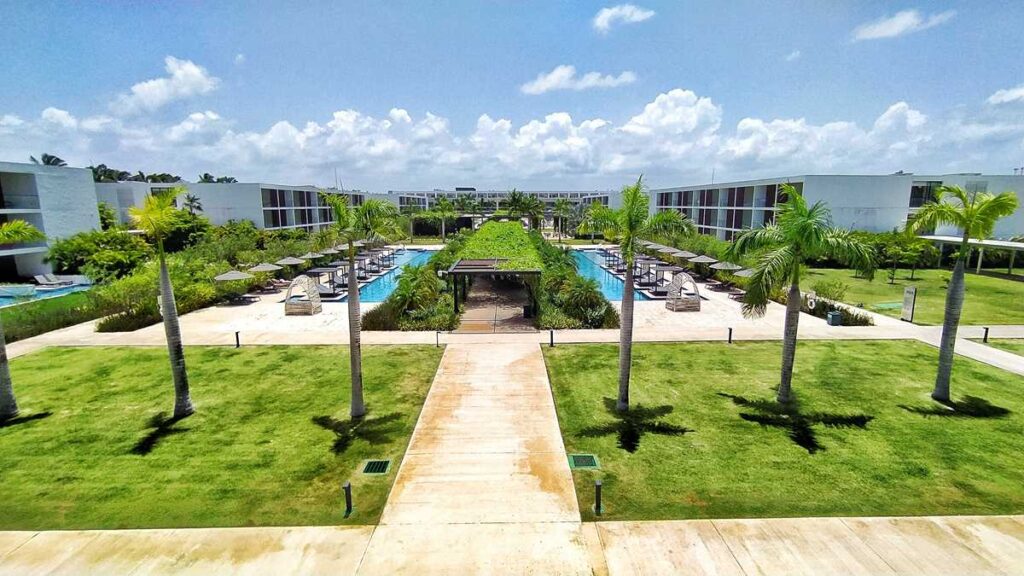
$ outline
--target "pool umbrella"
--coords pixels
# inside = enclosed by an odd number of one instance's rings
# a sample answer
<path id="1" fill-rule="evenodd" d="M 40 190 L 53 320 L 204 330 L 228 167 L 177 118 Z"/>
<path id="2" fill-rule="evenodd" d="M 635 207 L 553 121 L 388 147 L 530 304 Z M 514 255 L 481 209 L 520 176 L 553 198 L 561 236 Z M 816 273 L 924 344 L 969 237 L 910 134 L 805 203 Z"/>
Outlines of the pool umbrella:
<path id="1" fill-rule="evenodd" d="M 673 254 L 676 252 L 676 248 L 666 247 L 658 250 L 661 253 L 669 254 Z"/>
<path id="2" fill-rule="evenodd" d="M 750 269 L 743 269 L 734 273 L 735 276 L 749 278 L 747 277 L 751 277 L 754 273 L 754 271 Z"/>
<path id="3" fill-rule="evenodd" d="M 693 258 L 697 256 L 697 254 L 688 251 L 682 250 L 678 250 L 673 252 L 673 256 L 686 259 Z"/>
<path id="4" fill-rule="evenodd" d="M 233 281 L 248 280 L 254 277 L 250 274 L 234 270 L 232 270 L 227 272 L 220 275 L 214 277 L 214 280 L 219 281 Z"/>
<path id="5" fill-rule="evenodd" d="M 702 255 L 687 259 L 692 263 L 701 264 L 711 264 L 717 262 L 717 259 L 704 255 Z"/>
<path id="6" fill-rule="evenodd" d="M 323 255 L 331 254 L 329 255 L 339 254 L 338 250 L 330 247 L 319 251 Z"/>
<path id="7" fill-rule="evenodd" d="M 282 267 L 280 266 L 268 263 L 261 263 L 247 270 L 252 273 L 259 273 L 274 272 L 282 269 Z"/>
<path id="8" fill-rule="evenodd" d="M 305 264 L 305 261 L 298 258 L 292 257 L 286 257 L 277 261 L 275 264 L 283 266 L 287 266 L 300 265 Z"/>
<path id="9" fill-rule="evenodd" d="M 737 265 L 733 263 L 723 261 L 711 265 L 710 268 L 718 270 L 727 271 L 732 271 L 741 270 L 742 266 Z"/>
<path id="10" fill-rule="evenodd" d="M 323 254 L 321 254 L 313 252 L 307 252 L 307 253 L 298 257 L 299 259 L 306 260 L 310 260 L 318 258 L 323 256 Z"/>

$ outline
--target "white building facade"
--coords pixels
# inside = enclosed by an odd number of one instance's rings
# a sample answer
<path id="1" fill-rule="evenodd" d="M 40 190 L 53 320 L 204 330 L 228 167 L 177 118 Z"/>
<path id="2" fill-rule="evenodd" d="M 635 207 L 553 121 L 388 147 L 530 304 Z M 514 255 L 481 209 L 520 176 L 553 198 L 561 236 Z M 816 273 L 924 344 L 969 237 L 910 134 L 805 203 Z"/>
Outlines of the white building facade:
<path id="1" fill-rule="evenodd" d="M 926 201 L 934 197 L 935 190 L 940 186 L 960 186 L 969 191 L 986 191 L 996 193 L 1007 191 L 1018 193 L 1024 189 L 1024 176 L 968 174 L 924 175 L 898 173 L 890 175 L 805 175 L 657 189 L 650 191 L 653 211 L 676 210 L 692 219 L 700 232 L 728 240 L 744 229 L 756 228 L 774 221 L 777 204 L 786 200 L 780 185 L 790 183 L 811 203 L 821 201 L 831 209 L 834 225 L 849 229 L 881 232 L 903 227 Z M 1013 216 L 1002 219 L 997 225 L 992 237 L 1007 238 L 1024 233 L 1024 210 L 1018 210 Z M 936 233 L 956 233 L 954 229 L 940 228 Z"/>
<path id="2" fill-rule="evenodd" d="M 457 188 L 453 190 L 436 189 L 428 191 L 389 191 L 385 194 L 374 194 L 373 197 L 384 199 L 396 205 L 404 211 L 418 211 L 431 209 L 441 197 L 453 202 L 458 198 L 466 196 L 471 197 L 479 203 L 483 211 L 492 212 L 505 203 L 512 190 L 478 190 L 474 188 Z M 575 204 L 589 205 L 596 202 L 615 208 L 621 206 L 621 193 L 617 191 L 525 191 L 519 191 L 522 195 L 535 197 L 542 201 L 549 212 L 553 209 L 554 203 L 560 199 L 566 199 Z"/>
<path id="3" fill-rule="evenodd" d="M 55 240 L 100 227 L 92 172 L 86 169 L 30 164 L 0 162 L 0 221 L 25 220 L 45 234 L 46 241 L 16 245 L 0 245 L 0 276 L 30 276 L 51 272 L 51 267 L 45 261 L 49 244 Z"/>

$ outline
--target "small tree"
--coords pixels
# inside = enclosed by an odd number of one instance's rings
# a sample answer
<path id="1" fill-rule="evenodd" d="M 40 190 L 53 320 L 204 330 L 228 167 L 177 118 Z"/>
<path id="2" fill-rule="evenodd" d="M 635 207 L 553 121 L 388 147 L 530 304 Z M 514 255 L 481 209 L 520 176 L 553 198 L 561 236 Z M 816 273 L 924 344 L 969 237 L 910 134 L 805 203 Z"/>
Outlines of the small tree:
<path id="1" fill-rule="evenodd" d="M 439 219 L 440 221 L 442 242 L 446 241 L 446 222 L 452 220 L 458 216 L 455 208 L 451 201 L 444 197 L 442 197 L 436 202 L 433 210 Z"/>
<path id="2" fill-rule="evenodd" d="M 559 240 L 562 240 L 565 220 L 570 217 L 573 211 L 573 204 L 568 198 L 560 198 L 554 203 L 553 212 L 554 216 L 558 218 L 558 224 L 557 231 Z"/>

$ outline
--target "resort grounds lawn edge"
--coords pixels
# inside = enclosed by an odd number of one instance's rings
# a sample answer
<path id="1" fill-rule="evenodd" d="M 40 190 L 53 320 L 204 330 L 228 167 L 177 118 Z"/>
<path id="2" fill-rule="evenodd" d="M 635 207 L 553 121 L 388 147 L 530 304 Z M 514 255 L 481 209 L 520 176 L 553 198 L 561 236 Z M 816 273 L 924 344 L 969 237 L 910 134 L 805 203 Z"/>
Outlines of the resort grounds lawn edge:
<path id="1" fill-rule="evenodd" d="M 856 306 L 862 306 L 867 310 L 897 318 L 901 315 L 904 288 L 912 285 L 918 287 L 914 323 L 925 325 L 940 325 L 943 321 L 946 293 L 945 285 L 953 272 L 943 269 L 930 269 L 916 270 L 912 281 L 909 269 L 898 269 L 893 285 L 889 283 L 888 270 L 883 268 L 876 271 L 874 279 L 870 280 L 855 277 L 854 271 L 846 269 L 813 268 L 807 271 L 800 282 L 804 290 L 812 290 L 814 284 L 821 281 L 838 280 L 849 286 L 843 302 Z M 1024 324 L 1024 281 L 1014 280 L 990 274 L 976 274 L 970 271 L 965 275 L 966 290 L 960 325 L 979 325 Z"/>
<path id="2" fill-rule="evenodd" d="M 933 347 L 914 341 L 813 341 L 799 342 L 793 386 L 799 417 L 775 411 L 774 392 L 779 376 L 781 342 L 634 344 L 630 421 L 613 415 L 617 381 L 617 345 L 586 344 L 543 347 L 566 452 L 596 454 L 600 470 L 572 470 L 583 520 L 647 520 L 835 516 L 902 516 L 964 514 L 1018 514 L 1024 512 L 1024 471 L 1019 462 L 1024 450 L 1024 378 L 962 357 L 955 358 L 952 395 L 970 415 L 955 416 L 930 399 L 938 351 Z M 604 512 L 598 519 L 592 512 L 595 480 L 602 479 Z M 622 441 L 639 443 L 633 453 L 619 447 Z"/>
<path id="3" fill-rule="evenodd" d="M 32 530 L 374 524 L 378 521 L 444 349 L 431 346 L 363 346 L 364 391 L 369 413 L 353 435 L 337 434 L 347 431 L 350 392 L 349 353 L 346 346 L 257 346 L 240 348 L 189 346 L 185 351 L 196 414 L 159 431 L 149 421 L 160 413 L 169 414 L 174 398 L 166 349 L 145 347 L 52 348 L 11 361 L 12 375 L 22 413 L 20 422 L 0 428 L 0 491 L 5 499 L 0 530 Z M 360 473 L 365 459 L 391 459 L 387 475 L 371 476 Z M 352 481 L 355 512 L 346 520 L 341 485 Z M 148 454 L 133 453 L 147 450 L 146 439 L 156 440 Z M 347 438 L 352 441 L 337 454 Z"/>
<path id="4" fill-rule="evenodd" d="M 976 342 L 985 344 L 1001 350 L 1022 356 L 1024 356 L 1024 339 L 994 339 L 990 338 L 988 342 L 984 343 L 981 339 L 975 339 Z"/>

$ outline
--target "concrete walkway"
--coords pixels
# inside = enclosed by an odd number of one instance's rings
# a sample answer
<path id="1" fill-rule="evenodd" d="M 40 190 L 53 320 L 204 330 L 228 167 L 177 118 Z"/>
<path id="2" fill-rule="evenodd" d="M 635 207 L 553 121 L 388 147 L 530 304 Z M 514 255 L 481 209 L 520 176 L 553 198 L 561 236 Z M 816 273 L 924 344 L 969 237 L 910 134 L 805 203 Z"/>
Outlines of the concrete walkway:
<path id="1" fill-rule="evenodd" d="M 572 478 L 561 436 L 541 350 L 537 344 L 495 346 L 448 346 L 445 352 L 385 508 L 362 563 L 360 574 L 451 574 L 482 573 L 590 574 L 590 568 Z"/>

